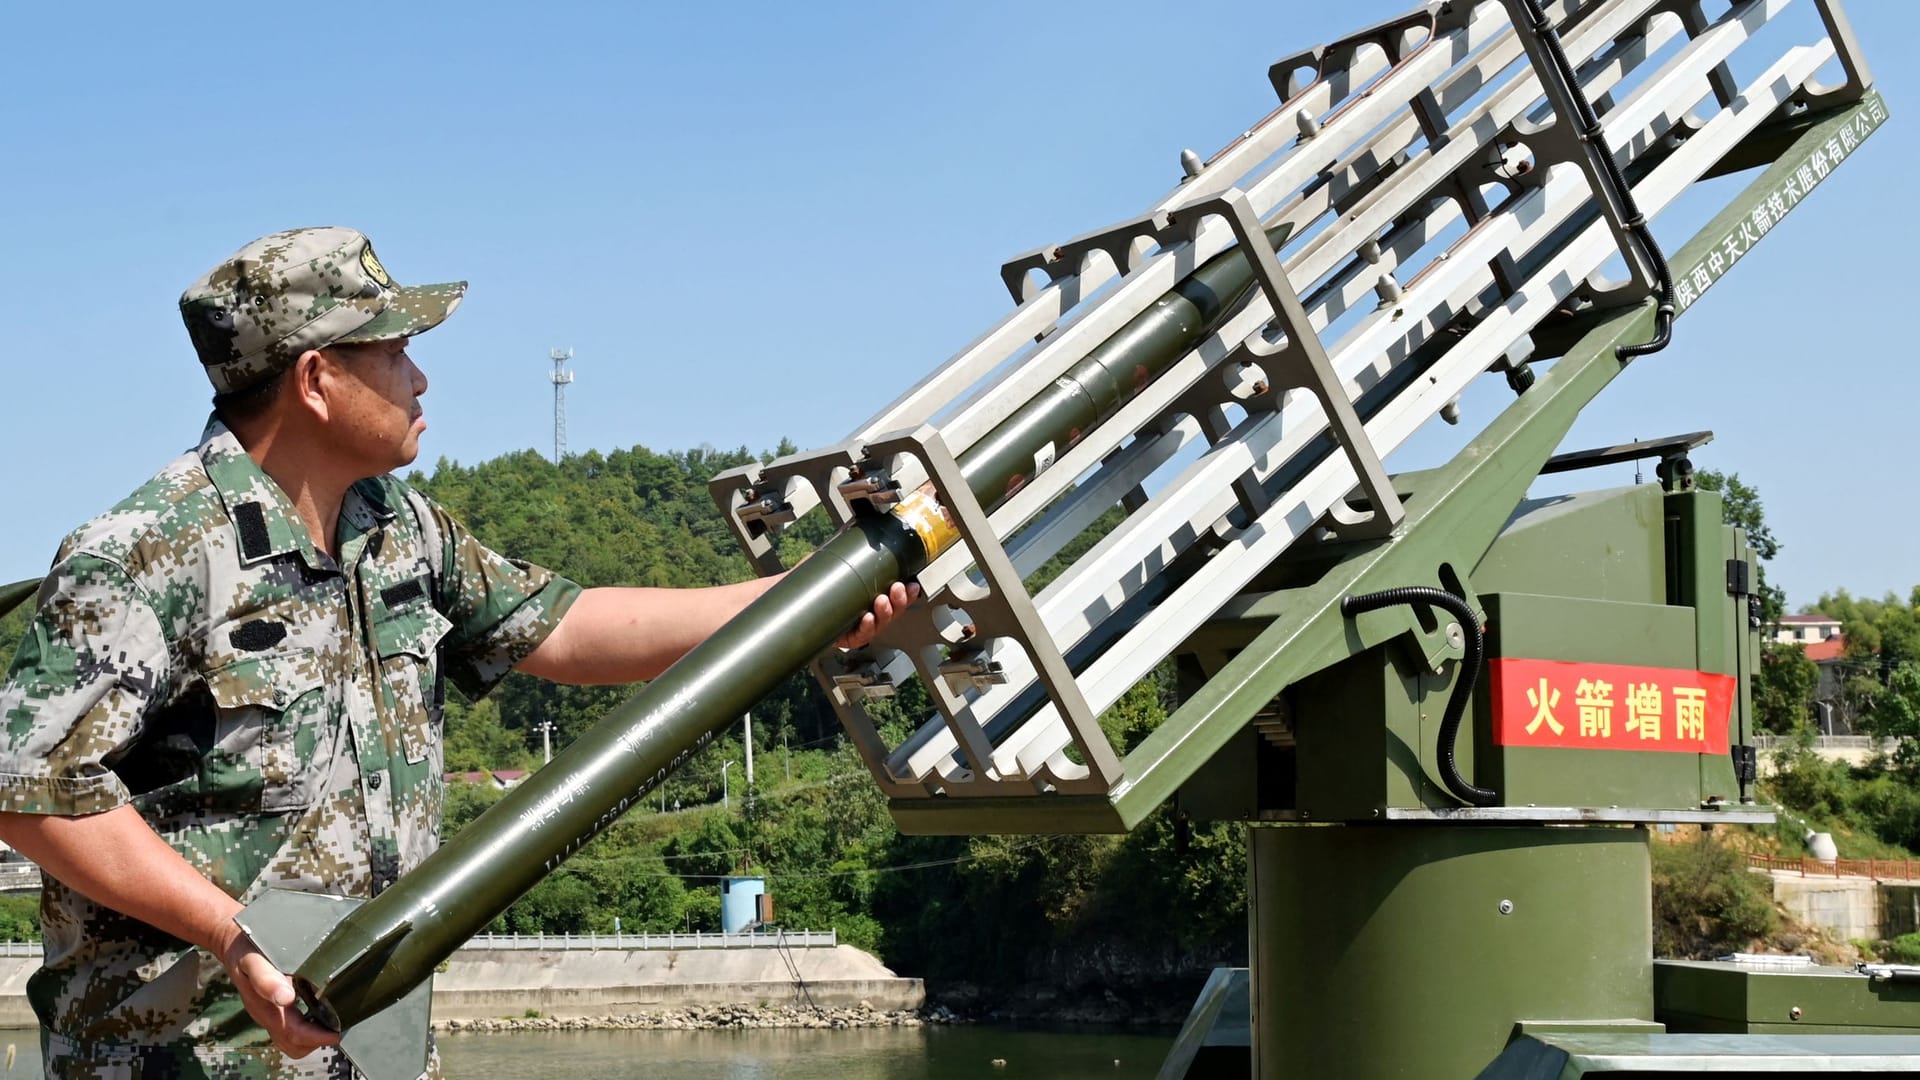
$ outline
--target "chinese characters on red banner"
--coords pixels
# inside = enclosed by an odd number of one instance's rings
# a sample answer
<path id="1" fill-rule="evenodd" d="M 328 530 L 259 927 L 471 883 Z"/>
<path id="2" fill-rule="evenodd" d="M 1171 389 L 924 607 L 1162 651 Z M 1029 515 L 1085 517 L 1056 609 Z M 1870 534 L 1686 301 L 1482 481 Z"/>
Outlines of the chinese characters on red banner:
<path id="1" fill-rule="evenodd" d="M 1501 658 L 1490 662 L 1490 685 L 1494 715 L 1493 737 L 1496 745 L 1725 754 L 1728 750 L 1728 728 L 1736 688 L 1732 676 L 1681 669 Z"/>

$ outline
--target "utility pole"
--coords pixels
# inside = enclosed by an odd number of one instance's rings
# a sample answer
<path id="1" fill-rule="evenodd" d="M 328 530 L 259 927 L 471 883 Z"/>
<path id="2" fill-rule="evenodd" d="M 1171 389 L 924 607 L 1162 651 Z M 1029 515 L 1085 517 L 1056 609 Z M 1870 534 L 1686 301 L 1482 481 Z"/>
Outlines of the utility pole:
<path id="1" fill-rule="evenodd" d="M 538 726 L 542 734 L 543 746 L 543 763 L 550 763 L 552 759 L 551 744 L 551 733 L 553 726 L 552 721 L 542 721 Z"/>
<path id="2" fill-rule="evenodd" d="M 745 751 L 745 778 L 746 788 L 750 798 L 753 787 L 753 742 L 751 722 L 751 713 L 743 714 L 743 736 Z"/>
<path id="3" fill-rule="evenodd" d="M 566 386 L 574 381 L 573 372 L 564 369 L 564 365 L 573 357 L 573 348 L 553 348 L 549 354 L 554 366 L 550 379 L 554 389 L 554 406 L 553 429 L 554 446 L 553 457 L 555 464 L 559 464 L 566 452 L 567 440 L 564 401 L 564 391 Z"/>
<path id="4" fill-rule="evenodd" d="M 728 770 L 738 762 L 730 760 L 724 763 L 723 768 L 723 809 L 730 809 L 730 792 L 728 784 Z"/>

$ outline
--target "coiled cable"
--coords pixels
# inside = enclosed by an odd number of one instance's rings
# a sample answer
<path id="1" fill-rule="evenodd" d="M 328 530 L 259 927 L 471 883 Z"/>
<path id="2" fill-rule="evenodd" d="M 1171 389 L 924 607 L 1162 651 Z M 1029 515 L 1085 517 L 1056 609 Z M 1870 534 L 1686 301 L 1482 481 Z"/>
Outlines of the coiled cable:
<path id="1" fill-rule="evenodd" d="M 1446 611 L 1457 619 L 1464 637 L 1464 652 L 1458 677 L 1445 707 L 1437 739 L 1437 749 L 1441 778 L 1450 792 L 1464 803 L 1478 807 L 1492 806 L 1499 798 L 1498 792 L 1473 785 L 1459 773 L 1455 747 L 1460 726 L 1477 684 L 1485 650 L 1485 637 L 1477 615 L 1464 598 L 1441 589 L 1426 587 L 1400 587 L 1367 594 L 1348 596 L 1341 602 L 1341 613 L 1348 618 L 1387 607 L 1424 605 Z"/>

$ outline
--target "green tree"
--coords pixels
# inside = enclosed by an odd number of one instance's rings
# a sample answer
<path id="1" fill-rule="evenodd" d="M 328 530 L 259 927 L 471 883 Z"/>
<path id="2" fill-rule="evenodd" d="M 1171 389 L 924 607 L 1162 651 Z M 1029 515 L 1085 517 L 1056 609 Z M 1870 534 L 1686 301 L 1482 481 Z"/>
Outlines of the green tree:
<path id="1" fill-rule="evenodd" d="M 1709 959 L 1735 951 L 1747 951 L 1753 940 L 1771 933 L 1778 922 L 1766 880 L 1748 872 L 1742 854 L 1718 843 L 1711 834 L 1702 833 L 1687 842 L 1653 844 L 1652 883 L 1655 957 L 1678 959 Z"/>
<path id="2" fill-rule="evenodd" d="M 1761 599 L 1761 626 L 1771 627 L 1777 624 L 1785 609 L 1785 592 L 1767 581 L 1766 567 L 1782 548 L 1765 520 L 1763 503 L 1757 489 L 1741 481 L 1737 473 L 1724 473 L 1712 470 L 1701 470 L 1695 474 L 1695 485 L 1702 490 L 1719 492 L 1722 496 L 1725 522 L 1745 530 L 1748 545 L 1754 550 L 1756 561 L 1756 593 Z"/>
<path id="3" fill-rule="evenodd" d="M 447 785 L 440 829 L 441 839 L 446 840 L 500 799 L 503 792 L 491 784 L 456 781 Z"/>
<path id="4" fill-rule="evenodd" d="M 576 872 L 564 868 L 542 880 L 511 906 L 489 929 L 496 932 L 520 934 L 584 934 L 589 932 L 601 904 L 591 884 Z"/>
<path id="5" fill-rule="evenodd" d="M 589 927 L 593 932 L 610 933 L 614 931 L 614 919 L 618 916 L 622 932 L 670 932 L 683 929 L 684 908 L 688 892 L 686 885 L 659 858 L 644 858 L 635 853 L 622 853 L 610 856 L 582 859 L 580 873 L 583 881 L 594 891 L 595 905 L 589 917 Z"/>
<path id="6" fill-rule="evenodd" d="M 666 845 L 662 852 L 663 858 L 673 865 L 675 873 L 687 878 L 715 879 L 732 875 L 741 864 L 745 853 L 739 837 L 721 814 L 703 814 L 696 829 L 675 835 Z"/>
<path id="7" fill-rule="evenodd" d="M 1768 642 L 1763 645 L 1760 670 L 1752 688 L 1752 697 L 1760 728 L 1775 733 L 1788 733 L 1810 722 L 1820 675 L 1818 665 L 1808 658 L 1800 644 Z"/>
<path id="8" fill-rule="evenodd" d="M 41 939 L 39 920 L 39 902 L 36 896 L 0 896 L 0 941 L 17 942 L 37 941 Z"/>
<path id="9" fill-rule="evenodd" d="M 703 883 L 687 892 L 682 910 L 682 924 L 677 928 L 686 931 L 700 933 L 718 933 L 721 929 L 722 902 L 716 883 Z"/>
<path id="10" fill-rule="evenodd" d="M 499 704 L 489 697 L 470 707 L 449 695 L 446 712 L 445 768 L 457 772 L 528 767 L 532 761 L 525 734 L 508 728 L 502 722 Z"/>
<path id="11" fill-rule="evenodd" d="M 1920 735 L 1920 642 L 1920 587 L 1916 587 L 1905 600 L 1890 592 L 1880 601 L 1856 598 L 1843 589 L 1820 597 L 1815 609 L 1841 621 L 1847 647 L 1841 661 L 1839 711 L 1855 728 L 1883 736 Z M 1908 750 L 1910 754 L 1920 755 L 1920 750 Z"/>
<path id="12" fill-rule="evenodd" d="M 1864 717 L 1864 726 L 1869 733 L 1883 737 L 1912 738 L 1920 735 L 1920 661 L 1903 661 L 1891 665 L 1870 701 Z"/>

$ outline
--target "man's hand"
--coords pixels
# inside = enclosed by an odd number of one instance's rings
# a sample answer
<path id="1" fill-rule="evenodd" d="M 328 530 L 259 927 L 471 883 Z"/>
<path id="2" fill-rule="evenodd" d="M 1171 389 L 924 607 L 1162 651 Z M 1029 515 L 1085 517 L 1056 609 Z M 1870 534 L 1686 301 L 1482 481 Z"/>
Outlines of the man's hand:
<path id="1" fill-rule="evenodd" d="M 340 1035 L 306 1018 L 296 1007 L 297 996 L 291 980 L 271 963 L 244 933 L 236 935 L 220 956 L 249 1014 L 268 1034 L 277 1048 L 292 1059 L 304 1058 L 318 1048 L 339 1044 Z"/>
<path id="2" fill-rule="evenodd" d="M 835 644 L 842 649 L 855 649 L 867 645 L 899 612 L 904 610 L 919 597 L 922 588 L 916 583 L 910 584 L 895 582 L 888 591 L 876 597 L 870 611 L 862 616 L 859 622 L 836 640 Z"/>
<path id="3" fill-rule="evenodd" d="M 193 867 L 152 830 L 132 805 L 122 805 L 105 812 L 76 816 L 0 813 L 0 838 L 41 866 L 43 872 L 102 905 L 205 950 L 224 964 L 251 1017 L 265 1028 L 280 1051 L 297 1058 L 338 1042 L 338 1036 L 297 1013 L 293 984 L 270 963 L 233 920 L 243 906 Z"/>

